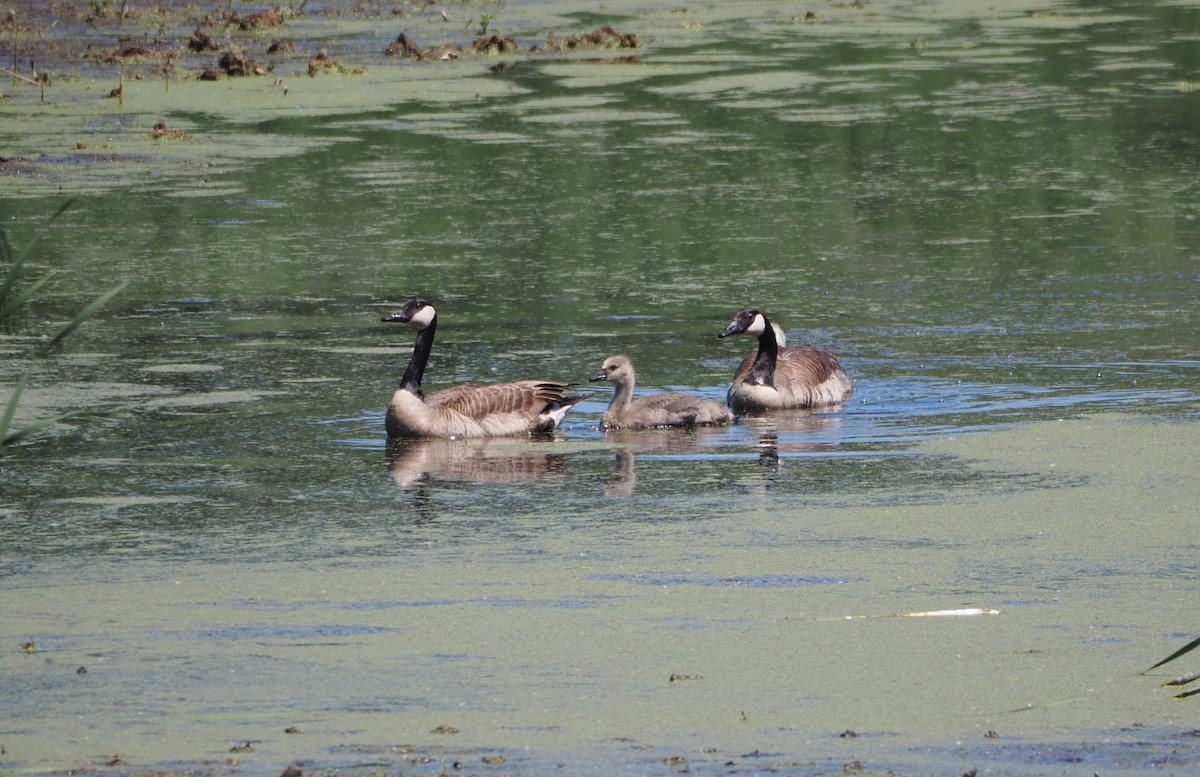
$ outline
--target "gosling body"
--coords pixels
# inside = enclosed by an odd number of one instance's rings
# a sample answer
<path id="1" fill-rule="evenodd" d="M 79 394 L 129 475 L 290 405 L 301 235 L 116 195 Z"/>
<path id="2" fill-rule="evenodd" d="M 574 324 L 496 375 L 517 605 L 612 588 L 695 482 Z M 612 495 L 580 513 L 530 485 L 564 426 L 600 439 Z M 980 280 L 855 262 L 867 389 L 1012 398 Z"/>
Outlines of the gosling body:
<path id="1" fill-rule="evenodd" d="M 630 359 L 622 354 L 606 358 L 600 371 L 590 377 L 590 381 L 607 381 L 614 384 L 613 397 L 601 420 L 601 427 L 606 430 L 627 429 L 642 429 L 660 427 L 687 427 L 720 425 L 732 422 L 735 418 L 729 409 L 714 401 L 700 397 L 678 393 L 662 393 L 634 399 L 633 394 L 636 383 L 636 373 Z"/>

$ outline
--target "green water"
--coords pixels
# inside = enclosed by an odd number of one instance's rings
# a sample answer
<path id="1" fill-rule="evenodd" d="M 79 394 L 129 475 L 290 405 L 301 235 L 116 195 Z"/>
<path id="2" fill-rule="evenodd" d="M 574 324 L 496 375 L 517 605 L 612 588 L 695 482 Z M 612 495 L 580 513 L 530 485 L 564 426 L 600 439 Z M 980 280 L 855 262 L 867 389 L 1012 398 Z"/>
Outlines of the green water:
<path id="1" fill-rule="evenodd" d="M 310 79 L 288 62 L 271 78 L 161 84 L 128 76 L 124 105 L 97 99 L 112 73 L 86 71 L 47 93 L 6 91 L 0 110 L 0 156 L 29 159 L 31 170 L 0 175 L 0 216 L 13 243 L 24 244 L 68 196 L 77 200 L 44 236 L 33 260 L 60 273 L 0 344 L 0 402 L 24 370 L 34 371 L 17 423 L 79 407 L 116 415 L 61 424 L 0 457 L 0 772 L 90 769 L 133 774 L 155 769 L 276 776 L 292 761 L 312 772 L 595 774 L 841 773 L 845 767 L 904 774 L 1187 774 L 1198 764 L 1195 700 L 1175 701 L 1161 683 L 1193 665 L 1136 674 L 1195 636 L 1200 289 L 1200 7 L 1193 3 L 1024 3 L 605 5 L 602 17 L 559 3 L 487 4 L 498 28 L 524 45 L 609 24 L 642 40 L 634 62 L 617 52 L 521 55 L 501 74 L 486 57 L 407 65 L 377 56 L 403 25 L 428 42 L 461 36 L 473 5 L 409 10 L 397 24 L 346 17 L 323 44 L 367 73 Z M 537 377 L 583 383 L 612 352 L 634 358 L 641 391 L 682 390 L 720 400 L 750 341 L 715 337 L 740 307 L 761 307 L 790 337 L 834 349 L 857 385 L 850 403 L 820 412 L 749 419 L 728 429 L 604 436 L 596 428 L 610 391 L 597 386 L 552 440 L 385 445 L 382 410 L 409 357 L 410 331 L 378 320 L 413 293 L 435 300 L 441 316 L 426 386 Z M 101 291 L 126 280 L 128 288 L 49 359 L 32 356 L 39 341 Z M 182 141 L 152 140 L 156 121 L 186 131 Z M 969 607 L 1000 614 L 890 618 Z"/>

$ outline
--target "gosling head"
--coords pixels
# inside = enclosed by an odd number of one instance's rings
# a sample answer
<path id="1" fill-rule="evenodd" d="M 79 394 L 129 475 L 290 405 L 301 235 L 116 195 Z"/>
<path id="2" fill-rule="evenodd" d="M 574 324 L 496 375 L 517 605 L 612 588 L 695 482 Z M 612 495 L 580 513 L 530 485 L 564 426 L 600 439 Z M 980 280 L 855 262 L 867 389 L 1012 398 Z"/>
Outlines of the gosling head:
<path id="1" fill-rule="evenodd" d="M 609 357 L 604 361 L 600 371 L 590 377 L 591 382 L 606 381 L 617 383 L 628 381 L 633 372 L 633 367 L 630 359 L 623 355 L 615 355 Z"/>
<path id="2" fill-rule="evenodd" d="M 418 330 L 423 330 L 431 324 L 436 316 L 436 309 L 430 302 L 422 298 L 412 298 L 407 300 L 402 308 L 385 316 L 381 320 L 385 322 L 397 322 L 406 323 L 411 327 Z"/>

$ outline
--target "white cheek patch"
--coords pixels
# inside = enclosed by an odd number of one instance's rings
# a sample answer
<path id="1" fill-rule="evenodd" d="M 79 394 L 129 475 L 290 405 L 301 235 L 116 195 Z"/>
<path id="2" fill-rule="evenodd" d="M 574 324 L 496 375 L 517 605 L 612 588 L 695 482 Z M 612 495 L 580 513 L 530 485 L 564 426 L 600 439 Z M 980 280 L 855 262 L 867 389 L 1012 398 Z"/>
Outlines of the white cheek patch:
<path id="1" fill-rule="evenodd" d="M 423 329 L 427 327 L 436 315 L 436 309 L 431 305 L 426 305 L 409 319 L 409 325 L 418 329 Z"/>
<path id="2" fill-rule="evenodd" d="M 746 330 L 746 334 L 757 336 L 762 334 L 766 328 L 766 318 L 760 313 L 755 315 L 753 320 Z"/>

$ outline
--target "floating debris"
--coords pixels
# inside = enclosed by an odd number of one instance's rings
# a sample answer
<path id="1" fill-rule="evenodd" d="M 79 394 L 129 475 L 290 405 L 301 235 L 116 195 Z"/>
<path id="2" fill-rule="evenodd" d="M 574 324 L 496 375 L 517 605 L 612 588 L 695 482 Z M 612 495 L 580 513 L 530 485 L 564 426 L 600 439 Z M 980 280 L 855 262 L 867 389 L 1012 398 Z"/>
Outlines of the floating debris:
<path id="1" fill-rule="evenodd" d="M 843 620 L 852 620 L 872 618 L 906 618 L 929 617 L 955 617 L 989 615 L 1001 615 L 1000 611 L 995 609 L 973 608 L 965 608 L 961 609 L 953 609 L 873 615 L 850 615 L 844 616 Z"/>
<path id="2" fill-rule="evenodd" d="M 158 140 L 176 140 L 183 139 L 185 135 L 184 131 L 168 129 L 164 122 L 159 122 L 154 125 L 150 134 L 151 138 Z"/>
<path id="3" fill-rule="evenodd" d="M 426 57 L 424 49 L 415 43 L 408 37 L 406 33 L 402 32 L 385 50 L 385 55 L 391 57 L 399 57 L 411 59 L 422 60 Z"/>
<path id="4" fill-rule="evenodd" d="M 323 49 L 308 60 L 308 76 L 313 77 L 319 74 L 332 72 L 360 74 L 366 70 L 362 67 L 352 68 L 343 65 Z"/>
<path id="5" fill-rule="evenodd" d="M 266 71 L 252 59 L 236 49 L 232 49 L 223 53 L 217 64 L 219 69 L 230 76 L 240 76 L 263 75 Z"/>
<path id="6" fill-rule="evenodd" d="M 282 26 L 287 22 L 283 9 L 278 5 L 267 10 L 242 15 L 235 12 L 230 12 L 226 15 L 224 20 L 227 25 L 236 26 L 243 31 L 252 31 L 256 29 Z"/>
<path id="7" fill-rule="evenodd" d="M 547 36 L 546 48 L 555 51 L 604 48 L 636 49 L 641 47 L 640 41 L 636 33 L 619 33 L 607 25 L 586 34 L 560 39 L 552 32 Z"/>
<path id="8" fill-rule="evenodd" d="M 190 38 L 187 44 L 187 48 L 194 52 L 216 51 L 220 49 L 220 45 L 204 31 L 203 27 L 197 27 Z"/>
<path id="9" fill-rule="evenodd" d="M 445 61 L 457 58 L 461 48 L 455 45 L 447 45 L 425 48 L 414 42 L 407 34 L 402 32 L 395 41 L 388 45 L 384 52 L 386 56 L 423 61 Z"/>
<path id="10" fill-rule="evenodd" d="M 474 41 L 472 48 L 476 53 L 493 54 L 500 54 L 515 53 L 519 51 L 519 46 L 512 38 L 508 37 L 503 38 L 494 34 L 489 36 L 481 36 Z"/>

